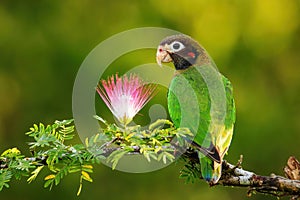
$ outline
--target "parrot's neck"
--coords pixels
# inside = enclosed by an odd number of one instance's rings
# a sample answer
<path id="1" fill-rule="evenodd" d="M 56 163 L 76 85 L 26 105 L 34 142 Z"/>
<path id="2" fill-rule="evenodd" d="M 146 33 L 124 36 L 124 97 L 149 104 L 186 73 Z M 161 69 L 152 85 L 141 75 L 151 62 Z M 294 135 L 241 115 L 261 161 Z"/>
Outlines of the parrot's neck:
<path id="1" fill-rule="evenodd" d="M 191 67 L 188 68 L 180 70 L 176 70 L 174 73 L 174 76 L 176 76 L 185 72 L 191 68 Z"/>

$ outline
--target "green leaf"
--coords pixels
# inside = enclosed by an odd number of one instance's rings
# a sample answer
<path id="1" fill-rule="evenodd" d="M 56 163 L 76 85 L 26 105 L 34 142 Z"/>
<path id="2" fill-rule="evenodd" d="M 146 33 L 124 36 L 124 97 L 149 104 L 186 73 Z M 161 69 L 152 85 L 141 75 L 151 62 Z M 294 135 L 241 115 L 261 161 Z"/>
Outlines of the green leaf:
<path id="1" fill-rule="evenodd" d="M 51 190 L 53 185 L 54 179 L 49 179 L 51 180 L 47 180 L 44 184 L 44 188 L 50 187 L 48 188 Z"/>
<path id="2" fill-rule="evenodd" d="M 97 115 L 92 116 L 97 120 L 105 124 L 106 125 L 108 125 L 106 121 L 104 119 Z"/>
<path id="3" fill-rule="evenodd" d="M 83 171 L 91 173 L 93 172 L 93 166 L 91 165 L 83 165 L 81 166 Z"/>
<path id="4" fill-rule="evenodd" d="M 145 158 L 146 158 L 148 162 L 151 162 L 151 158 L 155 160 L 157 160 L 157 157 L 155 152 L 151 151 L 144 151 L 143 154 Z"/>
<path id="5" fill-rule="evenodd" d="M 55 185 L 58 185 L 60 182 L 61 178 L 59 172 L 55 177 L 54 179 L 55 183 Z"/>
<path id="6" fill-rule="evenodd" d="M 75 173 L 81 171 L 81 167 L 79 166 L 72 166 L 70 167 L 68 172 L 71 173 Z"/>
<path id="7" fill-rule="evenodd" d="M 3 188 L 4 187 L 9 188 L 9 184 L 8 183 L 11 179 L 12 178 L 12 174 L 10 170 L 9 172 L 8 169 L 4 169 L 0 170 L 0 192 Z"/>
<path id="8" fill-rule="evenodd" d="M 128 153 L 128 151 L 124 151 L 123 149 L 119 149 L 121 150 L 117 150 L 110 154 L 108 158 L 107 157 L 107 162 L 111 162 L 112 164 L 112 169 L 114 170 L 116 167 L 119 161 L 124 155 Z"/>
<path id="9" fill-rule="evenodd" d="M 159 119 L 153 123 L 149 125 L 149 130 L 154 130 L 155 128 L 159 128 L 164 126 L 165 125 L 169 125 L 171 128 L 173 125 L 174 124 L 170 121 L 165 119 Z"/>
<path id="10" fill-rule="evenodd" d="M 169 153 L 164 151 L 165 152 L 162 152 L 159 154 L 157 159 L 158 161 L 162 160 L 164 164 L 166 164 L 168 159 L 170 162 L 171 162 L 175 160 L 175 159 L 174 155 L 173 155 Z"/>
<path id="11" fill-rule="evenodd" d="M 38 167 L 33 171 L 31 172 L 32 176 L 30 176 L 27 180 L 28 183 L 30 183 L 34 180 L 35 180 L 40 171 L 42 170 L 44 166 L 40 166 Z"/>

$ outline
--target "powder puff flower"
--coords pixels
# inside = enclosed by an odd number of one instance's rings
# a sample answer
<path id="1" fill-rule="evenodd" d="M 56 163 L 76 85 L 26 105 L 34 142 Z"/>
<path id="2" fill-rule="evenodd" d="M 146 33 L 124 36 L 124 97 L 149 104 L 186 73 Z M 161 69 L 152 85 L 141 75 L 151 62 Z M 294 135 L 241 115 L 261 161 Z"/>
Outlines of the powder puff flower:
<path id="1" fill-rule="evenodd" d="M 131 122 L 133 118 L 143 107 L 150 99 L 154 96 L 153 93 L 157 86 L 152 84 L 147 84 L 138 76 L 134 74 L 130 74 L 129 77 L 126 75 L 120 77 L 116 74 L 115 76 L 111 76 L 106 80 L 101 80 L 96 89 L 98 93 L 113 114 L 118 120 L 121 123 L 125 126 Z"/>

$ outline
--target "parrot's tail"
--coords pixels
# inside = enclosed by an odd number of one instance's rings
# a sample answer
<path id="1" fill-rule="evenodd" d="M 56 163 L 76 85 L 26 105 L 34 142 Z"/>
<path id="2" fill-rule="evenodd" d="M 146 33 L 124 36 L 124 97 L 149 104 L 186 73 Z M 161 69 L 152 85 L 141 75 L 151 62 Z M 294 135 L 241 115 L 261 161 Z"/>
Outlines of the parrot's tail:
<path id="1" fill-rule="evenodd" d="M 201 168 L 201 174 L 203 178 L 204 179 L 211 185 L 215 185 L 219 180 L 221 176 L 222 170 L 221 168 L 222 164 L 220 163 L 218 163 L 205 156 L 200 152 L 198 152 Z"/>

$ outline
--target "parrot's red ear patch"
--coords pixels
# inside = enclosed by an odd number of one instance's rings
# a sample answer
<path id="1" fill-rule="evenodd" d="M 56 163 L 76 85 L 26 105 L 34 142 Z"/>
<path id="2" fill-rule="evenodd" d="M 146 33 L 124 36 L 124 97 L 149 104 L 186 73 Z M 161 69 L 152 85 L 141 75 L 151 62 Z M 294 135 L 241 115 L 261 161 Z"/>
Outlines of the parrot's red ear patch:
<path id="1" fill-rule="evenodd" d="M 189 52 L 188 55 L 189 57 L 194 58 L 195 58 L 195 53 L 193 52 Z"/>

